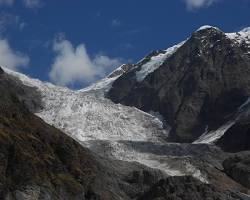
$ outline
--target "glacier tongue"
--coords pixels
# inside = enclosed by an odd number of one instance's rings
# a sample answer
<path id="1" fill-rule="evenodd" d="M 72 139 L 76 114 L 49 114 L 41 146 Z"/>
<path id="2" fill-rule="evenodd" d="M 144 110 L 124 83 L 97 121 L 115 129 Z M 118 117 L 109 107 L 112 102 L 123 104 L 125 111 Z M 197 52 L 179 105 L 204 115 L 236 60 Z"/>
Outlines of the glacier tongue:
<path id="1" fill-rule="evenodd" d="M 194 166 L 187 160 L 181 157 L 178 159 L 164 155 L 158 155 L 151 151 L 152 147 L 156 145 L 166 145 L 165 140 L 169 134 L 164 127 L 163 122 L 157 117 L 144 112 L 136 108 L 113 103 L 112 101 L 104 97 L 105 92 L 112 84 L 112 82 L 118 77 L 106 78 L 88 88 L 77 91 L 73 91 L 67 88 L 56 86 L 50 83 L 44 83 L 39 80 L 30 78 L 20 73 L 5 69 L 4 70 L 9 74 L 16 77 L 21 80 L 23 84 L 36 88 L 41 93 L 42 97 L 43 109 L 34 114 L 40 117 L 46 122 L 62 130 L 83 145 L 89 148 L 100 155 L 112 157 L 112 158 L 127 161 L 134 161 L 148 166 L 152 168 L 156 168 L 164 171 L 169 175 L 192 175 L 204 182 L 207 182 L 206 177 Z M 142 152 L 137 149 L 138 144 L 143 143 L 150 152 Z M 127 142 L 133 142 L 134 146 L 128 145 Z"/>
<path id="2" fill-rule="evenodd" d="M 103 96 L 103 90 L 97 88 L 88 90 L 72 91 L 67 88 L 55 86 L 49 83 L 44 83 L 38 80 L 30 78 L 22 74 L 5 69 L 6 72 L 17 77 L 26 85 L 36 87 L 42 94 L 43 109 L 36 114 L 47 122 L 59 128 L 65 132 L 74 136 L 78 141 L 94 140 L 92 139 L 101 140 L 127 140 L 156 141 L 160 141 L 162 137 L 166 137 L 167 133 L 163 128 L 162 122 L 155 117 L 149 114 L 132 107 L 124 106 L 120 104 L 115 104 Z"/>

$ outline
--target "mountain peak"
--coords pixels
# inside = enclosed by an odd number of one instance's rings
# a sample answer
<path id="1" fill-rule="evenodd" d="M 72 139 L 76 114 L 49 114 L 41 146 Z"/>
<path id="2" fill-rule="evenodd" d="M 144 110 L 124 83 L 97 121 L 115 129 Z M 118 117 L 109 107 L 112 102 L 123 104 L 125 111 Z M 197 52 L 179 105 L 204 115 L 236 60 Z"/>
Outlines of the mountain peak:
<path id="1" fill-rule="evenodd" d="M 250 34 L 250 27 L 247 27 L 243 29 L 239 32 L 249 32 Z"/>
<path id="2" fill-rule="evenodd" d="M 250 27 L 247 27 L 237 32 L 230 33 L 226 33 L 227 36 L 231 39 L 239 43 L 239 44 L 244 43 L 246 43 L 248 46 L 250 43 Z"/>
<path id="3" fill-rule="evenodd" d="M 113 84 L 107 95 L 114 102 L 136 107 L 147 112 L 154 111 L 160 113 L 172 128 L 170 134 L 173 140 L 179 142 L 192 142 L 194 138 L 199 137 L 208 126 L 210 130 L 215 130 L 225 123 L 226 117 L 235 111 L 241 104 L 245 102 L 250 93 L 249 83 L 250 67 L 248 55 L 250 51 L 248 47 L 249 37 L 246 36 L 248 32 L 243 32 L 228 34 L 215 27 L 209 26 L 203 26 L 188 39 L 183 46 L 176 51 L 172 51 L 171 57 L 158 56 L 151 59 L 140 68 L 135 68 L 135 70 L 118 78 Z M 138 73 L 142 78 L 138 79 Z"/>
<path id="4" fill-rule="evenodd" d="M 213 26 L 207 25 L 203 25 L 205 26 L 202 26 L 198 29 L 195 31 L 197 32 L 205 30 L 215 29 L 213 30 L 222 31 L 218 28 Z"/>

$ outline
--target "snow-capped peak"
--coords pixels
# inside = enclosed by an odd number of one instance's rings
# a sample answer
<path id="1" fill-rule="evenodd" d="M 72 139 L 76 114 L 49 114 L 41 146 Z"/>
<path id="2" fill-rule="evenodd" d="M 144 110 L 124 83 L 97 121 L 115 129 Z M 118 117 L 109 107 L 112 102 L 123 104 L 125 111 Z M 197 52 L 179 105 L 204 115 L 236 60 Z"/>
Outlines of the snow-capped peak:
<path id="1" fill-rule="evenodd" d="M 208 29 L 215 29 L 220 31 L 220 29 L 216 27 L 208 25 L 203 25 L 205 26 L 202 26 L 196 30 L 196 32 Z"/>
<path id="2" fill-rule="evenodd" d="M 247 28 L 242 29 L 240 32 L 250 33 L 250 27 L 245 27 Z"/>
<path id="3" fill-rule="evenodd" d="M 122 64 L 121 66 L 116 69 L 107 76 L 99 81 L 85 88 L 78 90 L 81 92 L 93 91 L 98 92 L 100 96 L 104 96 L 105 93 L 108 92 L 111 87 L 113 82 L 121 76 L 131 68 L 134 66 L 130 64 Z"/>
<path id="4" fill-rule="evenodd" d="M 246 44 L 250 44 L 250 27 L 246 27 L 248 28 L 245 28 L 238 32 L 230 33 L 226 33 L 227 37 L 239 43 L 240 44 L 242 44 L 244 41 Z"/>

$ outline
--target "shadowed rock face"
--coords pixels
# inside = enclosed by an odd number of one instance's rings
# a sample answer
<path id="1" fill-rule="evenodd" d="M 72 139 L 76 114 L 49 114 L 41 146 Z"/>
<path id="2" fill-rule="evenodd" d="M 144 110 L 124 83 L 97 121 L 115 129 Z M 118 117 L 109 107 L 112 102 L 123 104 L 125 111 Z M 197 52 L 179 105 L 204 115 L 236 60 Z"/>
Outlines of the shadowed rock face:
<path id="1" fill-rule="evenodd" d="M 172 126 L 171 137 L 172 141 L 185 142 L 190 142 L 205 132 L 206 126 L 210 130 L 216 129 L 229 119 L 236 110 L 247 98 L 250 94 L 250 60 L 248 55 L 244 54 L 245 50 L 242 46 L 236 45 L 225 34 L 219 30 L 214 28 L 208 28 L 194 33 L 189 40 L 176 51 L 173 55 L 166 59 L 162 65 L 142 81 L 138 82 L 136 78 L 136 71 L 139 71 L 141 66 L 135 67 L 116 80 L 113 85 L 107 96 L 115 102 L 137 107 L 145 111 L 157 111 L 164 116 L 165 120 Z"/>
<path id="2" fill-rule="evenodd" d="M 0 173 L 1 177 L 0 182 L 0 199 L 32 199 L 36 197 L 44 200 L 46 196 L 55 199 L 60 199 L 63 197 L 70 199 L 84 199 L 89 195 L 93 197 L 97 195 L 91 192 L 90 184 L 98 174 L 98 163 L 90 152 L 80 146 L 70 138 L 62 133 L 58 130 L 46 124 L 40 119 L 29 112 L 21 101 L 15 95 L 22 92 L 22 88 L 17 85 L 10 77 L 2 73 L 0 76 L 0 92 L 1 94 L 0 103 Z"/>
<path id="3" fill-rule="evenodd" d="M 237 110 L 239 110 L 234 125 L 229 128 L 224 134 L 216 143 L 217 145 L 221 147 L 221 149 L 225 151 L 225 152 L 229 152 L 233 153 L 243 151 L 249 151 L 250 149 L 250 117 L 249 112 L 250 106 L 249 101 L 245 102 L 243 106 L 242 106 Z"/>
<path id="4" fill-rule="evenodd" d="M 0 66 L 0 74 L 3 74 L 4 72 L 2 68 Z"/>
<path id="5" fill-rule="evenodd" d="M 231 152 L 236 152 L 250 150 L 250 126 L 249 121 L 247 122 L 238 122 L 229 129 L 226 132 L 217 142 L 217 145 L 221 147 L 224 151 Z"/>
<path id="6" fill-rule="evenodd" d="M 237 195 L 232 193 L 228 191 L 221 191 L 215 187 L 214 186 L 202 183 L 195 179 L 191 177 L 187 176 L 188 177 L 168 177 L 170 178 L 160 180 L 159 182 L 152 187 L 151 187 L 149 191 L 142 195 L 138 200 L 192 200 L 219 200 L 233 200 L 240 199 Z"/>
<path id="7" fill-rule="evenodd" d="M 4 72 L 2 68 L 0 66 L 0 71 L 2 87 L 4 88 L 5 86 L 5 90 L 10 90 L 10 92 L 14 94 L 18 99 L 19 101 L 25 105 L 25 107 L 29 109 L 29 111 L 33 112 L 33 113 L 38 111 L 43 108 L 42 107 L 41 95 L 42 95 L 36 88 L 30 87 L 22 84 L 22 82 L 18 79 L 12 76 L 4 74 Z"/>
<path id="8" fill-rule="evenodd" d="M 230 157 L 223 162 L 223 166 L 225 170 L 226 173 L 235 180 L 240 183 L 244 186 L 248 188 L 250 188 L 250 153 L 248 152 L 244 152 L 246 153 L 240 153 Z"/>

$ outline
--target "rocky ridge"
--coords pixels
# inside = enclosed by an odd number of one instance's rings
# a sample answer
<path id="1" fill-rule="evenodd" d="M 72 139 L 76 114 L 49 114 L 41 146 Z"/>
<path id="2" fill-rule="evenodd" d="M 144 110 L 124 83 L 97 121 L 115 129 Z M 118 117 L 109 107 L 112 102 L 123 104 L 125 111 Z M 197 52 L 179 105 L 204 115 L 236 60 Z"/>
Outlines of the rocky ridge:
<path id="1" fill-rule="evenodd" d="M 163 58 L 156 69 L 145 76 L 143 80 L 137 81 L 137 74 L 144 70 L 146 64 L 140 62 L 122 76 L 115 80 L 107 95 L 114 102 L 136 107 L 147 112 L 153 111 L 160 113 L 171 127 L 170 140 L 181 142 L 192 142 L 204 133 L 214 131 L 218 129 L 230 120 L 234 119 L 234 115 L 237 110 L 248 98 L 250 94 L 249 81 L 250 69 L 249 32 L 246 30 L 238 33 L 226 34 L 217 28 L 205 26 L 193 33 L 190 38 L 175 49 L 169 57 Z M 149 60 L 155 60 L 157 56 L 151 56 Z"/>

